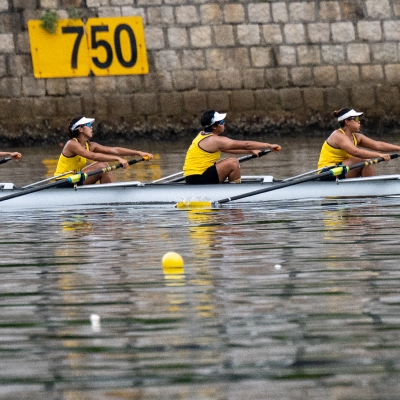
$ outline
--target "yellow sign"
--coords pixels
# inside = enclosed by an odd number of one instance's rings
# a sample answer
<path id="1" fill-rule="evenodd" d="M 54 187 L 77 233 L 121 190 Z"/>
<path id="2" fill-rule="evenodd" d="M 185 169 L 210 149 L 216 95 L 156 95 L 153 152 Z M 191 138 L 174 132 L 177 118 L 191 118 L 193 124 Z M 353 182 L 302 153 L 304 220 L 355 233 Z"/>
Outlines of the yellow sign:
<path id="1" fill-rule="evenodd" d="M 89 18 L 85 26 L 81 20 L 58 20 L 56 34 L 50 33 L 41 28 L 41 20 L 32 20 L 28 22 L 28 26 L 34 73 L 35 78 L 88 77 L 91 71 L 95 76 L 143 74 L 148 74 L 148 66 L 143 25 L 141 17 L 120 17 L 116 18 Z"/>

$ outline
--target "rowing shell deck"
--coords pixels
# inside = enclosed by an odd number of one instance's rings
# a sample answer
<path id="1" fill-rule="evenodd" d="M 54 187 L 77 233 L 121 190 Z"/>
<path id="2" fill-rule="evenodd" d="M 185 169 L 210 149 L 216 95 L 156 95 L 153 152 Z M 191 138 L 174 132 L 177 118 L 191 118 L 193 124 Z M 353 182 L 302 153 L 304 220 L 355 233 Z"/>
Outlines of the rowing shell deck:
<path id="1" fill-rule="evenodd" d="M 1 197 L 12 194 L 22 193 L 24 189 L 15 188 L 13 184 L 7 183 L 0 184 L 0 212 L 30 209 L 65 209 L 102 207 L 113 205 L 150 205 L 175 204 L 182 201 L 214 201 L 265 188 L 269 188 L 283 181 L 275 181 L 269 176 L 261 177 L 244 177 L 242 184 L 198 185 L 188 185 L 184 183 L 148 184 L 136 181 L 109 184 L 80 186 L 76 188 L 52 188 L 27 194 L 10 199 L 1 201 Z M 387 175 L 368 178 L 347 179 L 339 181 L 312 181 L 294 185 L 234 201 L 248 203 L 287 200 L 313 200 L 331 198 L 366 197 L 394 196 L 400 194 L 400 175 Z"/>

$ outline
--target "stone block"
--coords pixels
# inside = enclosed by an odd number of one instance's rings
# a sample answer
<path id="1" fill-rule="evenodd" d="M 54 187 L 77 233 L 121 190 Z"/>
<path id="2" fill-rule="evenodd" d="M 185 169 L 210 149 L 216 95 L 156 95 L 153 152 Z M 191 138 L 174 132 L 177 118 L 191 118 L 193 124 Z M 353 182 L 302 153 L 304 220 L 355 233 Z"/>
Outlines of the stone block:
<path id="1" fill-rule="evenodd" d="M 370 45 L 371 49 L 372 61 L 379 63 L 395 63 L 399 61 L 398 44 L 393 42 L 385 42 L 381 43 L 378 43 Z"/>
<path id="2" fill-rule="evenodd" d="M 7 76 L 7 63 L 6 56 L 4 55 L 0 55 L 0 77 L 4 77 Z"/>
<path id="3" fill-rule="evenodd" d="M 196 72 L 196 76 L 197 84 L 199 90 L 211 90 L 215 89 L 215 90 L 220 88 L 219 81 L 217 75 L 217 71 L 206 70 L 204 71 L 200 71 Z"/>
<path id="4" fill-rule="evenodd" d="M 228 68 L 228 64 L 226 58 L 226 53 L 224 50 L 220 49 L 207 49 L 206 52 L 206 57 L 208 68 L 211 69 L 217 70 L 224 69 Z"/>
<path id="5" fill-rule="evenodd" d="M 354 20 L 356 19 L 361 20 L 365 18 L 363 7 L 364 1 L 362 1 L 356 0 L 358 1 L 350 0 L 340 0 L 339 3 L 341 11 L 342 20 Z"/>
<path id="6" fill-rule="evenodd" d="M 42 10 L 33 10 L 27 9 L 22 12 L 21 21 L 21 22 L 18 29 L 21 30 L 21 26 L 23 30 L 28 30 L 28 26 L 27 25 L 29 20 L 36 20 L 41 19 L 42 16 L 44 11 Z"/>
<path id="7" fill-rule="evenodd" d="M 149 50 L 153 50 L 164 49 L 165 47 L 164 35 L 163 30 L 162 28 L 152 27 L 145 27 L 145 34 L 146 48 Z"/>
<path id="8" fill-rule="evenodd" d="M 386 79 L 387 84 L 400 84 L 400 65 L 398 64 L 389 64 L 384 66 L 384 70 Z"/>
<path id="9" fill-rule="evenodd" d="M 227 68 L 235 68 L 240 70 L 244 68 L 249 68 L 251 64 L 250 63 L 249 49 L 246 47 L 234 47 L 236 48 L 224 49 L 224 55 L 226 60 Z"/>
<path id="10" fill-rule="evenodd" d="M 31 54 L 30 45 L 29 37 L 27 32 L 23 32 L 18 34 L 17 35 L 17 47 L 16 52 L 20 54 Z"/>
<path id="11" fill-rule="evenodd" d="M 265 68 L 252 68 L 250 69 L 246 69 L 242 71 L 243 79 L 243 85 L 245 89 L 259 89 L 263 88 L 265 84 L 264 69 Z"/>
<path id="12" fill-rule="evenodd" d="M 260 43 L 260 29 L 258 25 L 252 24 L 241 24 L 237 26 L 237 35 L 238 41 L 240 45 L 250 46 L 251 45 L 256 45 Z"/>
<path id="13" fill-rule="evenodd" d="M 11 3 L 14 9 L 21 10 L 32 9 L 32 10 L 36 9 L 37 5 L 37 1 L 35 0 L 11 0 Z"/>
<path id="14" fill-rule="evenodd" d="M 258 4 L 250 3 L 247 8 L 248 10 L 248 21 L 251 23 L 257 23 L 266 24 L 270 22 L 271 22 L 270 4 Z"/>
<path id="15" fill-rule="evenodd" d="M 367 12 L 367 18 L 382 19 L 391 17 L 391 2 L 388 0 L 366 0 L 365 3 L 366 8 Z"/>
<path id="16" fill-rule="evenodd" d="M 320 87 L 335 86 L 337 85 L 337 75 L 336 68 L 333 66 L 316 66 L 318 67 L 314 67 L 313 71 L 315 80 L 315 85 Z"/>
<path id="17" fill-rule="evenodd" d="M 392 0 L 392 4 L 395 17 L 399 17 L 400 15 L 400 0 Z"/>
<path id="18" fill-rule="evenodd" d="M 177 23 L 182 25 L 189 26 L 190 26 L 194 24 L 198 24 L 200 21 L 200 19 L 195 6 L 189 5 L 191 6 L 180 6 L 175 8 L 175 12 L 176 18 Z"/>
<path id="19" fill-rule="evenodd" d="M 32 76 L 33 74 L 31 58 L 29 55 L 9 55 L 7 64 L 8 66 L 9 76 Z"/>
<path id="20" fill-rule="evenodd" d="M 159 71 L 170 71 L 178 69 L 181 69 L 181 62 L 179 56 L 179 55 L 176 51 L 170 50 L 163 50 L 154 53 L 154 58 L 156 69 Z"/>
<path id="21" fill-rule="evenodd" d="M 140 8 L 131 6 L 125 6 L 121 7 L 121 15 L 124 16 L 138 16 L 142 18 L 144 24 L 146 25 L 147 23 L 147 19 L 146 12 L 144 8 Z"/>
<path id="22" fill-rule="evenodd" d="M 67 121 L 75 116 L 81 115 L 83 107 L 82 106 L 82 98 L 79 96 L 68 96 L 64 97 L 57 97 L 52 99 L 56 103 L 56 108 L 60 116 L 67 116 L 65 125 L 69 124 Z M 60 137 L 60 139 L 64 139 L 64 136 Z M 89 114 L 88 117 L 92 115 L 93 114 Z"/>
<path id="23" fill-rule="evenodd" d="M 382 65 L 365 65 L 361 67 L 361 80 L 365 82 L 382 82 L 384 77 Z"/>
<path id="24" fill-rule="evenodd" d="M 281 28 L 279 24 L 270 24 L 266 25 L 262 25 L 262 33 L 265 43 L 270 44 L 281 44 L 283 41 Z"/>
<path id="25" fill-rule="evenodd" d="M 7 13 L 1 13 L 0 16 L 0 33 L 4 34 L 9 33 L 7 34 L 14 33 L 20 33 L 23 26 L 22 17 L 21 19 L 21 14 L 17 12 L 11 12 Z"/>
<path id="26" fill-rule="evenodd" d="M 324 97 L 324 89 L 320 88 L 310 87 L 312 88 L 304 88 L 303 91 L 303 95 L 305 106 L 308 109 L 315 111 L 321 111 L 325 110 Z"/>
<path id="27" fill-rule="evenodd" d="M 46 94 L 52 96 L 63 96 L 67 94 L 67 89 L 65 80 L 61 78 L 55 78 L 53 79 L 46 79 L 45 82 L 46 90 Z"/>
<path id="28" fill-rule="evenodd" d="M 378 21 L 359 21 L 357 24 L 358 37 L 359 39 L 364 41 L 373 42 L 380 41 L 382 38 L 382 34 L 381 23 Z"/>
<path id="29" fill-rule="evenodd" d="M 340 20 L 341 16 L 339 1 L 340 2 L 339 0 L 337 1 L 320 1 L 319 4 L 319 19 L 323 21 L 335 21 Z"/>
<path id="30" fill-rule="evenodd" d="M 188 37 L 187 30 L 184 28 L 168 28 L 167 33 L 169 44 L 171 48 L 178 48 L 187 47 L 188 45 Z"/>
<path id="31" fill-rule="evenodd" d="M 97 94 L 88 92 L 81 96 L 82 102 L 82 111 L 78 114 L 83 114 L 87 116 L 97 116 L 104 115 L 106 116 L 108 111 L 106 102 L 102 94 Z"/>
<path id="32" fill-rule="evenodd" d="M 203 50 L 184 50 L 183 53 L 182 61 L 182 65 L 183 69 L 195 70 L 200 69 L 204 69 L 206 68 L 206 64 L 205 55 Z"/>
<path id="33" fill-rule="evenodd" d="M 241 23 L 245 22 L 245 13 L 244 6 L 241 4 L 228 4 L 223 6 L 223 10 L 224 20 L 227 23 Z"/>
<path id="34" fill-rule="evenodd" d="M 56 103 L 52 97 L 35 97 L 33 101 L 33 103 L 35 111 L 35 116 L 40 118 L 53 117 L 58 116 L 57 104 Z"/>
<path id="35" fill-rule="evenodd" d="M 107 105 L 107 111 L 108 115 L 115 117 L 115 116 L 122 117 L 130 116 L 133 112 L 132 103 L 131 98 L 132 100 L 132 95 L 120 95 L 114 94 L 110 96 L 105 96 L 106 101 Z"/>
<path id="36" fill-rule="evenodd" d="M 173 7 L 167 6 L 160 7 L 150 7 L 146 9 L 147 13 L 147 19 L 149 24 L 155 26 L 159 25 L 170 26 L 174 24 L 175 20 L 173 11 Z"/>
<path id="37" fill-rule="evenodd" d="M 370 63 L 371 58 L 370 55 L 370 48 L 369 44 L 365 43 L 356 43 L 352 44 L 348 44 L 347 49 L 347 58 L 351 64 L 366 64 Z"/>
<path id="38" fill-rule="evenodd" d="M 119 7 L 99 7 L 98 10 L 98 16 L 99 18 L 116 17 L 120 17 L 121 15 L 121 8 Z"/>
<path id="39" fill-rule="evenodd" d="M 192 91 L 188 91 L 190 92 L 184 92 L 183 95 L 183 107 L 186 112 L 191 113 L 200 113 L 207 108 L 207 94 L 204 92 Z"/>
<path id="40" fill-rule="evenodd" d="M 255 109 L 255 103 L 254 92 L 251 90 L 239 90 L 241 91 L 236 91 L 232 92 L 230 97 L 231 99 L 231 107 L 233 111 L 241 112 L 246 111 L 251 111 Z"/>
<path id="41" fill-rule="evenodd" d="M 160 96 L 153 93 L 138 93 L 133 95 L 132 103 L 133 105 L 133 113 L 140 115 L 149 115 L 156 114 L 160 112 L 160 108 L 158 98 Z M 165 94 L 163 96 L 168 98 L 170 94 Z"/>
<path id="42" fill-rule="evenodd" d="M 377 105 L 375 93 L 375 88 L 370 85 L 356 85 L 351 92 L 351 102 L 352 106 L 356 109 L 361 109 L 361 110 L 369 108 L 373 108 Z"/>
<path id="43" fill-rule="evenodd" d="M 279 110 L 281 107 L 281 102 L 278 90 L 272 89 L 264 89 L 262 90 L 257 90 L 254 92 L 256 108 L 258 110 L 266 110 L 270 111 L 273 110 Z"/>
<path id="44" fill-rule="evenodd" d="M 0 0 L 0 12 L 4 11 L 8 11 L 8 0 Z"/>
<path id="45" fill-rule="evenodd" d="M 172 71 L 172 80 L 174 89 L 178 91 L 189 90 L 191 90 L 195 88 L 195 82 L 194 75 L 192 71 L 184 70 Z"/>
<path id="46" fill-rule="evenodd" d="M 295 44 L 304 43 L 306 42 L 305 37 L 305 30 L 303 24 L 285 24 L 284 28 L 285 42 L 287 44 Z"/>
<path id="47" fill-rule="evenodd" d="M 58 0 L 40 0 L 40 8 L 45 9 L 56 9 L 58 4 Z"/>
<path id="48" fill-rule="evenodd" d="M 35 115 L 35 111 L 33 102 L 33 98 L 20 98 L 16 99 L 0 99 L 0 118 L 5 119 L 20 118 L 18 119 L 27 118 L 33 118 Z"/>
<path id="49" fill-rule="evenodd" d="M 287 87 L 289 84 L 289 77 L 287 68 L 268 68 L 265 73 L 266 75 L 266 84 L 267 88 L 278 88 Z"/>
<path id="50" fill-rule="evenodd" d="M 200 15 L 201 23 L 207 25 L 217 24 L 221 24 L 223 20 L 223 14 L 221 8 L 219 4 L 205 4 L 200 6 Z"/>
<path id="51" fill-rule="evenodd" d="M 383 24 L 384 35 L 387 41 L 393 40 L 394 41 L 400 41 L 400 21 L 398 20 L 395 20 L 391 21 L 384 21 Z"/>
<path id="52" fill-rule="evenodd" d="M 295 47 L 282 45 L 277 48 L 273 48 L 273 50 L 275 54 L 275 58 L 277 61 L 278 65 L 288 65 L 292 66 L 297 64 L 296 54 L 296 50 Z"/>
<path id="53" fill-rule="evenodd" d="M 296 88 L 284 88 L 279 91 L 279 93 L 283 110 L 288 110 L 290 111 L 298 109 L 303 107 L 304 106 L 302 97 L 300 89 Z"/>
<path id="54" fill-rule="evenodd" d="M 60 0 L 60 6 L 63 8 L 78 8 L 83 6 L 83 0 Z M 111 5 L 124 5 L 122 4 L 113 4 L 116 3 L 119 1 L 123 2 L 124 1 L 126 2 L 127 0 L 111 0 Z"/>
<path id="55" fill-rule="evenodd" d="M 289 19 L 287 6 L 286 2 L 281 1 L 283 2 L 274 2 L 271 4 L 272 8 L 272 18 L 274 22 L 279 23 L 283 23 L 288 22 Z"/>
<path id="56" fill-rule="evenodd" d="M 68 78 L 67 81 L 68 94 L 73 95 L 78 95 L 86 93 L 93 93 L 94 89 L 92 78 L 88 77 L 84 77 L 82 78 Z"/>
<path id="57" fill-rule="evenodd" d="M 330 39 L 330 28 L 329 23 L 310 23 L 308 26 L 308 36 L 310 43 L 329 43 Z"/>
<path id="58" fill-rule="evenodd" d="M 171 92 L 173 89 L 172 79 L 171 72 L 165 71 L 157 72 L 146 74 L 148 75 L 143 75 L 144 87 L 146 92 L 157 92 L 161 91 L 166 92 Z"/>
<path id="59" fill-rule="evenodd" d="M 336 22 L 331 24 L 331 28 L 332 40 L 337 43 L 346 43 L 351 42 L 355 40 L 355 33 L 354 26 L 352 22 L 348 21 L 349 22 Z"/>
<path id="60" fill-rule="evenodd" d="M 349 93 L 347 89 L 339 88 L 327 88 L 325 92 L 325 98 L 327 109 L 333 112 L 334 110 L 338 110 L 344 107 L 348 107 L 351 104 L 349 96 Z"/>
<path id="61" fill-rule="evenodd" d="M 324 63 L 336 65 L 334 64 L 340 64 L 344 63 L 346 59 L 345 54 L 345 49 L 343 45 L 325 45 L 321 46 L 321 54 L 322 60 Z"/>
<path id="62" fill-rule="evenodd" d="M 1 34 L 0 32 L 0 53 L 14 53 L 15 51 L 15 47 L 14 43 L 13 34 L 9 33 L 5 33 Z"/>
<path id="63" fill-rule="evenodd" d="M 207 92 L 208 104 L 208 109 L 212 109 L 219 110 L 219 112 L 225 112 L 230 110 L 230 101 L 229 92 L 227 91 L 219 90 L 217 91 L 211 91 Z"/>
<path id="64" fill-rule="evenodd" d="M 295 22 L 299 21 L 304 22 L 308 22 L 315 21 L 316 17 L 316 1 L 308 2 L 289 2 L 289 20 Z"/>
<path id="65" fill-rule="evenodd" d="M 211 47 L 212 43 L 212 34 L 211 27 L 209 26 L 202 26 L 198 27 L 194 27 L 189 29 L 189 31 L 190 41 L 192 46 L 200 48 Z"/>
<path id="66" fill-rule="evenodd" d="M 115 83 L 117 92 L 123 94 L 128 94 L 138 92 L 142 89 L 143 85 L 142 76 L 140 75 L 129 75 L 125 76 L 116 76 L 115 79 Z"/>
<path id="67" fill-rule="evenodd" d="M 235 42 L 233 30 L 233 27 L 229 25 L 222 25 L 220 26 L 214 26 L 213 29 L 213 34 L 216 45 L 220 47 L 234 46 Z"/>
<path id="68" fill-rule="evenodd" d="M 161 113 L 164 115 L 168 116 L 181 115 L 184 107 L 183 104 L 183 98 L 181 93 L 172 93 L 170 94 L 160 93 L 159 97 L 160 99 Z"/>
<path id="69" fill-rule="evenodd" d="M 223 70 L 218 72 L 218 77 L 220 84 L 221 89 L 230 90 L 238 89 L 242 88 L 242 78 L 239 70 L 237 69 L 233 69 L 229 70 Z"/>
<path id="70" fill-rule="evenodd" d="M 21 95 L 21 78 L 12 77 L 12 78 L 8 77 L 5 77 L 0 79 L 0 92 L 2 97 L 5 98 L 11 98 L 20 97 Z"/>
<path id="71" fill-rule="evenodd" d="M 351 86 L 359 84 L 360 80 L 360 68 L 357 66 L 338 66 L 337 69 L 338 81 L 340 85 L 344 87 L 349 86 Z"/>
<path id="72" fill-rule="evenodd" d="M 116 78 L 115 76 L 111 76 L 97 77 L 97 76 L 92 78 L 95 92 L 106 93 L 115 93 L 116 89 Z"/>
<path id="73" fill-rule="evenodd" d="M 382 106 L 383 106 L 385 110 L 391 110 L 395 107 L 398 107 L 400 103 L 400 98 L 399 89 L 400 88 L 388 85 L 382 86 L 376 86 L 376 93 L 377 103 Z"/>
<path id="74" fill-rule="evenodd" d="M 260 67 L 273 66 L 275 60 L 273 52 L 271 48 L 269 47 L 252 47 L 250 50 L 251 65 L 255 67 Z"/>
<path id="75" fill-rule="evenodd" d="M 164 3 L 163 0 L 137 0 L 137 5 L 140 6 L 155 6 L 162 5 Z M 165 4 L 167 4 L 166 2 Z"/>
<path id="76" fill-rule="evenodd" d="M 165 4 L 178 5 L 180 5 L 188 3 L 188 1 L 186 0 L 164 0 Z"/>
<path id="77" fill-rule="evenodd" d="M 320 47 L 315 45 L 302 45 L 297 48 L 298 61 L 300 65 L 313 65 L 320 64 L 321 60 L 321 58 Z"/>
<path id="78" fill-rule="evenodd" d="M 308 67 L 295 67 L 291 68 L 290 73 L 292 79 L 293 85 L 298 86 L 312 86 L 314 83 L 314 78 L 312 73 L 312 69 Z"/>

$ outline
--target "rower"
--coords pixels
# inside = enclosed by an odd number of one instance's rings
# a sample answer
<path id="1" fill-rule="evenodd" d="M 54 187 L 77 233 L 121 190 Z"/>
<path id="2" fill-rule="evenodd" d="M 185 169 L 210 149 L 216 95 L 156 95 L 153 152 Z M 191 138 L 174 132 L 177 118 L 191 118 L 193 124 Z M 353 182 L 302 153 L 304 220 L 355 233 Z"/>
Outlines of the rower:
<path id="1" fill-rule="evenodd" d="M 364 112 L 357 112 L 353 109 L 347 108 L 343 108 L 333 112 L 333 116 L 338 120 L 340 128 L 333 132 L 324 143 L 321 149 L 318 165 L 318 170 L 333 165 L 340 165 L 349 166 L 354 165 L 369 159 L 381 157 L 386 161 L 390 161 L 390 155 L 386 152 L 400 151 L 400 146 L 381 141 L 374 140 L 360 133 L 361 127 L 361 123 L 360 118 Z M 361 168 L 350 170 L 347 174 L 343 174 L 338 177 L 339 179 L 359 177 L 376 176 L 376 166 L 372 164 Z M 323 180 L 335 180 L 336 176 L 328 176 Z"/>
<path id="2" fill-rule="evenodd" d="M 214 110 L 208 110 L 201 116 L 201 123 L 203 130 L 196 136 L 187 152 L 183 168 L 184 176 L 187 184 L 214 184 L 223 183 L 227 178 L 230 183 L 240 183 L 241 179 L 240 165 L 238 159 L 234 157 L 227 158 L 220 160 L 221 152 L 233 154 L 253 154 L 256 156 L 264 149 L 270 149 L 275 152 L 281 149 L 281 145 L 245 140 L 235 140 L 220 136 L 225 131 L 225 121 L 226 113 L 219 113 Z"/>
<path id="3" fill-rule="evenodd" d="M 92 125 L 95 120 L 94 118 L 87 118 L 83 116 L 78 116 L 71 120 L 68 127 L 68 135 L 70 139 L 65 145 L 60 156 L 54 176 L 57 177 L 63 176 L 58 179 L 64 179 L 76 172 L 88 172 L 108 167 L 108 162 L 116 161 L 121 164 L 125 168 L 129 167 L 128 161 L 120 157 L 125 156 L 139 156 L 149 161 L 154 156 L 150 153 L 119 147 L 110 147 L 101 145 L 90 141 L 93 135 L 93 129 Z M 104 183 L 111 183 L 115 181 L 111 172 L 104 172 L 87 177 L 81 184 L 93 184 L 97 182 Z M 87 159 L 95 161 L 96 162 L 86 166 Z M 67 182 L 63 187 L 75 185 Z M 64 173 L 69 172 L 69 174 Z"/>
<path id="4" fill-rule="evenodd" d="M 18 161 L 20 157 L 21 159 L 22 154 L 18 152 L 1 152 L 0 150 L 0 157 L 11 157 L 9 158 Z"/>

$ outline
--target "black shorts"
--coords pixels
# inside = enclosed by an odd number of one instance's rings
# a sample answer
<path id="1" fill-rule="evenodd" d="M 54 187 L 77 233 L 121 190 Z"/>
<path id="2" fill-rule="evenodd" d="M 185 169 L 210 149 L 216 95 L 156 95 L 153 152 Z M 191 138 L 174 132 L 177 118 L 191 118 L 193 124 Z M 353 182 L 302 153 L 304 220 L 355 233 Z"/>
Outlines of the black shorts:
<path id="1" fill-rule="evenodd" d="M 185 179 L 187 184 L 193 185 L 206 184 L 219 184 L 219 178 L 217 170 L 215 164 L 214 165 L 210 167 L 201 175 L 191 175 L 186 177 Z"/>

